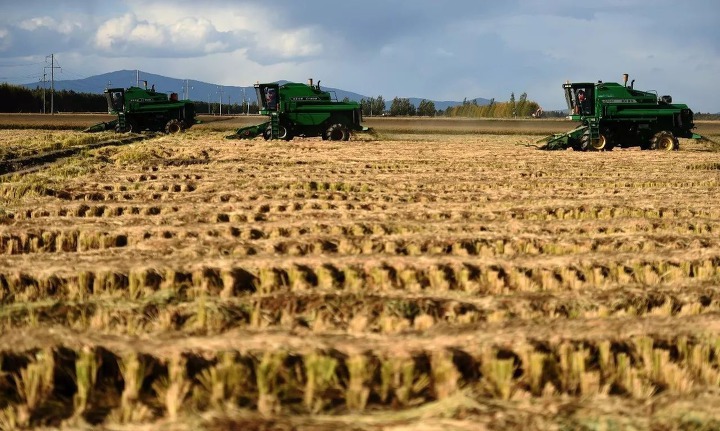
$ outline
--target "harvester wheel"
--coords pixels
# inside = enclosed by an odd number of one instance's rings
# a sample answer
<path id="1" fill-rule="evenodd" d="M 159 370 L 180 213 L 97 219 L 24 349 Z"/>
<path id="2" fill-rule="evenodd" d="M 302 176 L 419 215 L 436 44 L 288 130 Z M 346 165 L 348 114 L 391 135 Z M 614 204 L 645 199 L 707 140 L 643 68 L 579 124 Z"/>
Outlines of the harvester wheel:
<path id="1" fill-rule="evenodd" d="M 598 139 L 591 139 L 589 130 L 586 130 L 581 137 L 580 148 L 583 151 L 602 151 L 606 149 L 608 142 L 607 138 L 604 134 L 600 134 Z"/>
<path id="2" fill-rule="evenodd" d="M 280 125 L 279 127 L 278 134 L 278 138 L 281 139 L 288 141 L 292 140 L 293 136 L 289 129 L 284 126 Z"/>
<path id="3" fill-rule="evenodd" d="M 179 120 L 175 119 L 169 120 L 165 127 L 165 131 L 167 134 L 171 134 L 178 133 L 182 131 L 182 126 Z"/>
<path id="4" fill-rule="evenodd" d="M 338 123 L 334 124 L 328 128 L 325 134 L 328 140 L 337 141 L 348 141 L 350 137 L 350 132 L 347 127 L 342 124 Z"/>
<path id="5" fill-rule="evenodd" d="M 136 121 L 132 120 L 134 121 L 129 121 L 127 124 L 127 128 L 126 130 L 131 133 L 140 133 L 141 131 L 139 125 Z"/>
<path id="6" fill-rule="evenodd" d="M 270 140 L 272 136 L 272 130 L 270 126 L 268 126 L 263 132 L 263 136 L 264 140 Z"/>
<path id="7" fill-rule="evenodd" d="M 679 143 L 677 139 L 671 132 L 667 131 L 661 131 L 654 135 L 650 142 L 650 149 L 665 151 L 679 150 Z"/>

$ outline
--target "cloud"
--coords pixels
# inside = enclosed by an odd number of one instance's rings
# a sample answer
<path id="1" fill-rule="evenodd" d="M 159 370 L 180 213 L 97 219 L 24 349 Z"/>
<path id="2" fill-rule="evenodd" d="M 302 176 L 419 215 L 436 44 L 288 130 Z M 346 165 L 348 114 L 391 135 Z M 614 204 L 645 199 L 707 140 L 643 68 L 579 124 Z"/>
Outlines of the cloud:
<path id="1" fill-rule="evenodd" d="M 53 51 L 65 67 L 88 75 L 126 68 L 139 68 L 156 73 L 230 85 L 283 79 L 303 81 L 312 76 L 325 84 L 364 94 L 449 100 L 480 97 L 506 101 L 512 91 L 516 96 L 524 92 L 549 110 L 565 106 L 560 85 L 567 79 L 579 81 L 618 80 L 621 73 L 631 73 L 640 89 L 655 89 L 704 112 L 720 110 L 715 76 L 720 75 L 720 30 L 716 22 L 720 7 L 716 0 L 692 0 L 680 8 L 675 0 L 654 0 L 651 8 L 645 0 L 598 0 L 591 3 L 568 0 L 512 0 L 505 2 L 462 0 L 440 2 L 433 0 L 365 0 L 362 4 L 333 0 L 302 2 L 295 0 L 203 0 L 124 0 L 110 3 L 93 0 L 26 0 L 4 4 L 0 24 L 0 51 L 4 59 L 36 55 L 41 60 Z"/>
<path id="2" fill-rule="evenodd" d="M 110 19 L 99 26 L 94 37 L 94 46 L 103 54 L 110 56 L 159 57 L 196 57 L 221 52 L 231 52 L 238 49 L 246 44 L 247 35 L 242 32 L 218 31 L 209 20 L 204 18 L 186 17 L 169 24 L 153 22 L 138 19 L 134 13 L 127 13 L 119 17 Z"/>
<path id="3" fill-rule="evenodd" d="M 6 29 L 4 28 L 0 28 L 0 51 L 4 51 L 8 49 L 11 44 L 10 32 Z"/>
<path id="4" fill-rule="evenodd" d="M 65 19 L 59 21 L 49 16 L 44 16 L 40 17 L 35 17 L 21 21 L 18 25 L 19 28 L 31 32 L 40 29 L 45 29 L 65 35 L 69 35 L 74 32 L 80 29 L 82 26 L 80 22 L 71 20 Z"/>

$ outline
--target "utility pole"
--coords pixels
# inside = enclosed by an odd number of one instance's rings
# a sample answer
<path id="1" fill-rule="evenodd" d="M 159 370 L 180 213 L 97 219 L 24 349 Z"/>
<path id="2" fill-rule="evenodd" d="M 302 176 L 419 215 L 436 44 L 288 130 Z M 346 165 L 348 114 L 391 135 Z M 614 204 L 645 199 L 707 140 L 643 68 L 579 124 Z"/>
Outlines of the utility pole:
<path id="1" fill-rule="evenodd" d="M 222 104 L 223 90 L 221 86 L 218 86 L 218 93 L 220 94 L 219 103 L 219 115 L 222 116 Z"/>
<path id="2" fill-rule="evenodd" d="M 245 91 L 245 87 L 242 87 L 243 99 L 242 112 L 246 115 L 247 115 L 246 110 L 245 103 L 246 105 Z"/>
<path id="3" fill-rule="evenodd" d="M 46 62 L 48 57 L 52 58 L 51 59 L 51 66 L 47 66 L 44 68 L 50 68 L 51 70 L 51 107 L 50 112 L 51 110 L 51 115 L 54 115 L 54 69 L 61 69 L 61 67 L 57 66 L 54 65 L 54 54 L 49 55 L 51 56 L 46 56 Z"/>
<path id="4" fill-rule="evenodd" d="M 184 99 L 189 100 L 189 91 L 192 87 L 189 86 L 189 80 L 186 79 L 185 82 L 185 88 L 184 95 Z"/>
<path id="5" fill-rule="evenodd" d="M 45 114 L 46 112 L 46 74 L 44 71 L 43 76 L 43 104 L 42 113 Z"/>

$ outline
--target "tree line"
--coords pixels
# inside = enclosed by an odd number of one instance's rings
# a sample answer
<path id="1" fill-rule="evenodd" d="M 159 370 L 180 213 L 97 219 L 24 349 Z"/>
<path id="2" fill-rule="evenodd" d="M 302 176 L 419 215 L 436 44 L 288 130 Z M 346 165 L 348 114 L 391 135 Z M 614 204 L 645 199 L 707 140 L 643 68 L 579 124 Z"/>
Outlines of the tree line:
<path id="1" fill-rule="evenodd" d="M 361 99 L 360 104 L 364 116 L 378 116 L 382 115 L 399 116 L 438 116 L 442 115 L 451 117 L 520 118 L 529 117 L 538 112 L 539 106 L 536 102 L 527 99 L 527 94 L 523 92 L 517 101 L 513 92 L 508 102 L 497 102 L 493 99 L 487 104 L 481 105 L 475 100 L 469 101 L 465 99 L 462 104 L 442 110 L 437 110 L 433 101 L 422 99 L 416 108 L 409 99 L 396 97 L 391 101 L 389 109 L 386 108 L 386 102 L 382 96 Z M 43 112 L 43 89 L 38 86 L 34 89 L 3 83 L 0 87 L 0 112 L 10 112 L 39 113 Z M 107 112 L 107 103 L 104 94 L 81 93 L 70 90 L 55 91 L 53 104 L 55 112 Z M 258 104 L 254 102 L 240 104 L 222 105 L 222 114 L 257 114 L 259 110 Z M 194 101 L 196 112 L 203 114 L 220 114 L 220 104 Z M 50 91 L 45 89 L 45 112 L 50 112 Z M 350 101 L 347 97 L 343 101 Z"/>
<path id="2" fill-rule="evenodd" d="M 0 112 L 13 113 L 50 113 L 51 107 L 51 90 L 45 89 L 45 107 L 43 111 L 43 89 L 39 87 L 32 89 L 20 86 L 4 83 L 0 85 Z M 104 94 L 84 93 L 67 90 L 61 90 L 54 93 L 52 105 L 55 112 L 107 112 L 108 108 L 106 99 Z M 249 103 L 222 105 L 222 114 L 258 114 L 259 108 L 256 102 Z M 220 104 L 195 101 L 194 105 L 197 113 L 220 114 Z"/>
<path id="3" fill-rule="evenodd" d="M 386 103 L 382 95 L 376 98 L 372 97 L 368 99 L 361 99 L 360 104 L 362 112 L 364 116 L 376 116 L 388 114 L 392 116 L 435 116 L 443 113 L 441 111 L 437 111 L 434 102 L 423 99 L 416 108 L 408 98 L 403 98 L 395 97 L 391 102 L 389 111 L 386 111 Z"/>
<path id="4" fill-rule="evenodd" d="M 527 99 L 527 93 L 522 93 L 517 101 L 513 92 L 511 94 L 509 102 L 497 102 L 493 98 L 487 105 L 479 105 L 476 100 L 469 102 L 465 99 L 461 105 L 447 108 L 446 115 L 452 117 L 471 117 L 494 118 L 523 118 L 541 115 L 540 105 L 533 101 Z"/>
<path id="5" fill-rule="evenodd" d="M 0 112 L 25 113 L 40 113 L 45 112 L 50 113 L 51 107 L 51 90 L 45 90 L 45 109 L 43 109 L 43 89 L 39 87 L 34 89 L 3 83 L 0 87 Z M 52 104 L 55 112 L 100 112 L 107 111 L 107 103 L 104 95 L 75 92 L 71 90 L 55 91 L 52 97 Z"/>
<path id="6" fill-rule="evenodd" d="M 384 115 L 397 116 L 431 116 L 502 118 L 523 118 L 544 115 L 538 103 L 527 99 L 527 94 L 523 92 L 516 102 L 514 93 L 511 93 L 510 100 L 506 102 L 497 102 L 493 98 L 488 104 L 480 105 L 476 99 L 469 101 L 465 98 L 461 105 L 449 107 L 445 111 L 436 109 L 434 102 L 422 99 L 416 108 L 409 99 L 396 97 L 391 101 L 389 110 L 386 110 L 385 101 L 381 95 L 376 98 L 361 99 L 360 104 L 364 116 Z M 554 112 L 549 114 L 555 116 Z"/>

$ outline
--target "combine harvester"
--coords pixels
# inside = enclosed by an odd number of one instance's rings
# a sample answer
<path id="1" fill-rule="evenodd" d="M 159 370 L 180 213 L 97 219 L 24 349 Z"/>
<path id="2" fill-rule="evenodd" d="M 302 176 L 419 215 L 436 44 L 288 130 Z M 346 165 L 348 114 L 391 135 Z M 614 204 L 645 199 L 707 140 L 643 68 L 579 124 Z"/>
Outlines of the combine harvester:
<path id="1" fill-rule="evenodd" d="M 277 83 L 254 84 L 260 109 L 260 114 L 269 116 L 270 120 L 259 125 L 240 128 L 233 134 L 225 137 L 229 139 L 252 139 L 261 135 L 267 140 L 276 139 L 291 140 L 295 137 L 320 137 L 324 140 L 348 141 L 352 131 L 369 131 L 370 129 L 361 125 L 362 115 L 360 105 L 356 102 L 340 102 L 332 98 L 330 93 L 320 89 L 319 81 L 314 86 L 311 78 L 308 84 L 296 83 L 286 83 L 281 85 Z"/>
<path id="2" fill-rule="evenodd" d="M 117 119 L 112 121 L 99 123 L 84 130 L 86 132 L 99 132 L 107 130 L 114 130 L 119 133 L 130 132 L 140 132 L 145 130 L 169 133 L 177 133 L 196 124 L 194 103 L 189 100 L 178 100 L 177 92 L 169 95 L 155 91 L 154 86 L 148 91 L 146 83 L 145 88 L 136 87 L 122 88 L 111 88 L 104 91 L 107 101 L 109 114 L 117 114 Z"/>
<path id="3" fill-rule="evenodd" d="M 626 147 L 639 146 L 645 150 L 659 150 L 670 151 L 679 149 L 678 138 L 702 139 L 703 137 L 692 132 L 694 128 L 693 113 L 686 104 L 673 104 L 671 96 L 667 95 L 659 97 L 656 93 L 637 90 L 633 88 L 634 80 L 627 86 L 628 74 L 623 74 L 623 85 L 616 83 L 574 83 L 566 82 L 563 86 L 569 111 L 569 119 L 581 122 L 580 126 L 568 132 L 547 137 L 537 142 L 547 142 L 539 149 L 552 150 L 563 150 L 569 148 L 578 151 L 609 151 L 616 147 Z"/>

